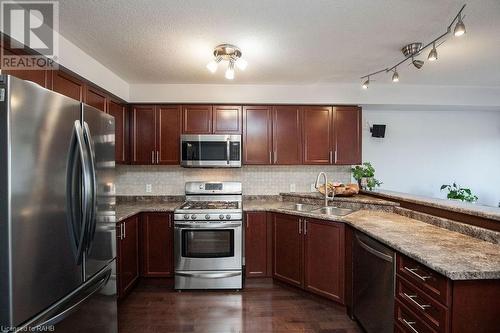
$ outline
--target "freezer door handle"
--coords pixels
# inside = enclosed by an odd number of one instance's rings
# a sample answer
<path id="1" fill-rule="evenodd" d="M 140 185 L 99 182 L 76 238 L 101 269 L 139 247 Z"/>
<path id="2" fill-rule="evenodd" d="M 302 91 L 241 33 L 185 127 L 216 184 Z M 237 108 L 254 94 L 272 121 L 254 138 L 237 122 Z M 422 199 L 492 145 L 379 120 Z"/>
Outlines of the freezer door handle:
<path id="1" fill-rule="evenodd" d="M 41 331 L 45 328 L 48 330 L 51 326 L 56 324 L 78 309 L 79 306 L 97 292 L 107 283 L 111 276 L 112 272 L 112 268 L 108 266 L 92 277 L 92 278 L 61 300 L 28 322 L 18 327 L 15 332 L 20 332 Z"/>
<path id="2" fill-rule="evenodd" d="M 89 222 L 88 226 L 87 241 L 86 250 L 90 252 L 95 235 L 96 225 L 96 218 L 97 196 L 97 186 L 95 161 L 94 144 L 90 130 L 87 123 L 84 121 L 84 137 L 86 138 L 86 142 L 89 154 L 90 174 L 90 180 L 91 184 L 90 191 L 91 197 L 89 207 L 89 211 L 88 218 Z"/>

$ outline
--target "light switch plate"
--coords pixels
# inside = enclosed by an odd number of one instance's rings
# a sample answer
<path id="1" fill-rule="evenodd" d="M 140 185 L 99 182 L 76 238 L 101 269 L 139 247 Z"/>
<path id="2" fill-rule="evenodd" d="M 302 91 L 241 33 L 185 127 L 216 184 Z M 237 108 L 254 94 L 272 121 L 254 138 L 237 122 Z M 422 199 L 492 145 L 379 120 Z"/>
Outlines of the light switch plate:
<path id="1" fill-rule="evenodd" d="M 296 184 L 292 183 L 291 185 L 290 183 L 290 192 L 296 192 Z"/>
<path id="2" fill-rule="evenodd" d="M 146 184 L 146 191 L 147 193 L 151 193 L 152 191 L 152 184 Z"/>

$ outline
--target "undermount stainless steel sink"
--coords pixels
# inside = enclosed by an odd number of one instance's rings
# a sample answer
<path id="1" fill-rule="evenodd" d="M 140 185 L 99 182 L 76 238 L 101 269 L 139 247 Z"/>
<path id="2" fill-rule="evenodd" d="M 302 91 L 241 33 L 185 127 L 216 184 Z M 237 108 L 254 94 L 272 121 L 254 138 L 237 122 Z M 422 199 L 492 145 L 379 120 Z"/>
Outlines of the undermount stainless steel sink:
<path id="1" fill-rule="evenodd" d="M 294 203 L 280 207 L 283 209 L 295 211 L 299 211 L 306 212 L 312 211 L 312 210 L 317 208 L 317 206 L 312 205 L 308 204 Z"/>
<path id="2" fill-rule="evenodd" d="M 312 210 L 311 213 L 318 213 L 331 216 L 344 216 L 354 212 L 354 210 L 345 208 L 341 208 L 328 206 L 329 207 L 322 207 L 318 209 Z"/>

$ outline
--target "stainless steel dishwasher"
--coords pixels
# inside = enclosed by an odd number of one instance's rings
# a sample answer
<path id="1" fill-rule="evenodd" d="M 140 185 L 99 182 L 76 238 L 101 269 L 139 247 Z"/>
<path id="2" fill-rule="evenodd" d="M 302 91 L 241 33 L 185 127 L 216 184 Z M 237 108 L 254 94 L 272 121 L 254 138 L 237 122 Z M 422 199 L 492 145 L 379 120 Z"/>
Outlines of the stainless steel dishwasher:
<path id="1" fill-rule="evenodd" d="M 378 333 L 393 332 L 394 328 L 394 296 L 395 252 L 377 241 L 360 232 L 356 232 L 353 241 L 353 315 L 367 333 Z"/>

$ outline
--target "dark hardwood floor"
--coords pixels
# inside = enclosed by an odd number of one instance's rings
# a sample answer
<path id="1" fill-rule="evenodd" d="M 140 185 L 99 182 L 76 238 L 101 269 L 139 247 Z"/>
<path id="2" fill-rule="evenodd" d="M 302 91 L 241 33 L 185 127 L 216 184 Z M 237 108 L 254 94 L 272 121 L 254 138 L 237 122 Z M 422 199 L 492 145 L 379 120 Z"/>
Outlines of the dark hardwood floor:
<path id="1" fill-rule="evenodd" d="M 349 319 L 344 308 L 330 301 L 275 282 L 270 279 L 247 279 L 245 289 L 241 291 L 190 291 L 176 292 L 165 286 L 141 282 L 119 306 L 119 333 L 138 332 L 215 332 L 219 333 L 230 332 L 301 332 L 346 333 L 361 332 L 356 323 Z"/>

